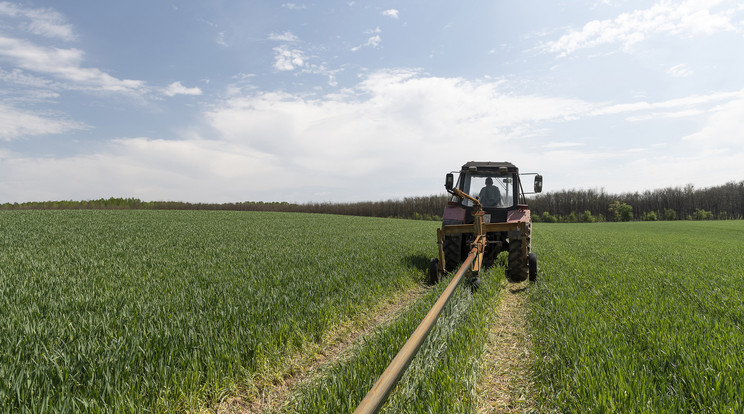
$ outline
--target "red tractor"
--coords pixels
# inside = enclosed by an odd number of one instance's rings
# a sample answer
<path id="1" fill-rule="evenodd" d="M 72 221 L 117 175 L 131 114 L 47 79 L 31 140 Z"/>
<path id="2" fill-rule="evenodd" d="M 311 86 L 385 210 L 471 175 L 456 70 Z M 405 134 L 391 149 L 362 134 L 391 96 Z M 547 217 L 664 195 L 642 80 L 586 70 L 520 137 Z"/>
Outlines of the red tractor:
<path id="1" fill-rule="evenodd" d="M 508 162 L 476 162 L 472 161 L 461 166 L 456 183 L 452 172 L 446 175 L 445 187 L 453 196 L 444 209 L 442 228 L 437 230 L 439 257 L 431 260 L 429 268 L 429 283 L 437 283 L 443 274 L 456 270 L 471 250 L 477 249 L 476 258 L 472 265 L 473 280 L 477 288 L 477 276 L 481 267 L 493 263 L 501 251 L 508 251 L 507 277 L 510 281 L 519 282 L 529 279 L 535 281 L 537 274 L 537 262 L 535 253 L 531 252 L 531 216 L 524 195 L 538 193 L 542 191 L 542 176 L 535 173 L 520 174 L 516 166 Z M 534 176 L 534 192 L 524 193 L 521 176 Z"/>

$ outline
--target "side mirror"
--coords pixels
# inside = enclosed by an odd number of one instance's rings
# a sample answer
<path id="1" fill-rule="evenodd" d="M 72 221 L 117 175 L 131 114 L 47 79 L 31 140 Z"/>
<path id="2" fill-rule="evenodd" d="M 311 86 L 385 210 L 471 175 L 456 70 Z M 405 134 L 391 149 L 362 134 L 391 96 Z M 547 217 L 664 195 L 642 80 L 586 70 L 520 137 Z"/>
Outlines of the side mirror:
<path id="1" fill-rule="evenodd" d="M 454 177 L 452 173 L 448 173 L 446 176 L 445 184 L 445 188 L 449 191 L 451 191 L 453 189 L 454 185 Z"/>
<path id="2" fill-rule="evenodd" d="M 534 183 L 534 193 L 540 193 L 542 190 L 543 181 L 543 177 L 539 174 L 535 176 Z"/>

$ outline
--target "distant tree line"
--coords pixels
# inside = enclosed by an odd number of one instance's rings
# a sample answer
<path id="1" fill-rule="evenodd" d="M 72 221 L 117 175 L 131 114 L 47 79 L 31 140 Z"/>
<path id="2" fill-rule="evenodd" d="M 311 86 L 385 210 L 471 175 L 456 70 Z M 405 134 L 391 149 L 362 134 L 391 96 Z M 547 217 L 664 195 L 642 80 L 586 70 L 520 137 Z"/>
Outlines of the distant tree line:
<path id="1" fill-rule="evenodd" d="M 742 219 L 744 215 L 744 180 L 708 188 L 695 189 L 693 185 L 682 187 L 670 187 L 650 191 L 616 194 L 607 193 L 602 190 L 565 190 L 536 195 L 527 201 L 537 221 L 560 222 L 654 220 L 679 220 Z"/>
<path id="2" fill-rule="evenodd" d="M 440 221 L 444 206 L 450 197 L 443 194 L 428 196 L 408 197 L 396 200 L 339 203 L 327 202 L 317 202 L 300 204 L 284 202 L 272 202 L 250 201 L 231 203 L 194 203 L 174 201 L 145 201 L 135 198 L 114 198 L 79 201 L 51 201 L 37 202 L 7 203 L 0 205 L 0 210 L 32 210 L 51 209 L 55 210 L 74 209 L 122 209 L 165 210 L 217 210 L 262 211 L 317 213 L 378 217 L 398 218 Z"/>
<path id="3" fill-rule="evenodd" d="M 534 221 L 548 222 L 582 222 L 648 220 L 679 220 L 740 219 L 744 218 L 744 180 L 708 188 L 696 189 L 691 185 L 630 193 L 612 194 L 599 190 L 566 190 L 539 194 L 528 199 Z M 232 203 L 193 203 L 173 201 L 145 201 L 135 198 L 115 198 L 81 201 L 57 201 L 10 203 L 0 204 L 0 210 L 49 209 L 146 209 L 169 210 L 221 210 L 299 212 L 430 220 L 440 221 L 446 203 L 452 196 L 441 194 L 437 195 L 410 197 L 394 200 L 339 203 L 327 202 L 301 203 L 248 201 Z"/>

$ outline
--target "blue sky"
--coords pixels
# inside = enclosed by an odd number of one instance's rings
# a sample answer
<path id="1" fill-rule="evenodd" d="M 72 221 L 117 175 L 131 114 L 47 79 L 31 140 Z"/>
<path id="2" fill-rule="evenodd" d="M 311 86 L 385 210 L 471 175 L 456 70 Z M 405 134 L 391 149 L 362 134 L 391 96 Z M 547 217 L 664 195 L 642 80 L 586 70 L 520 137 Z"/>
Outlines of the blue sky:
<path id="1" fill-rule="evenodd" d="M 545 178 L 545 190 L 603 188 L 609 192 L 639 191 L 690 184 L 703 187 L 744 180 L 744 3 L 735 0 L 645 1 L 415 1 L 143 1 L 109 2 L 0 1 L 0 202 L 136 197 L 145 200 L 227 202 L 251 200 L 300 202 L 377 200 L 442 193 L 444 174 L 471 160 L 512 161 L 524 172 L 541 172 Z"/>

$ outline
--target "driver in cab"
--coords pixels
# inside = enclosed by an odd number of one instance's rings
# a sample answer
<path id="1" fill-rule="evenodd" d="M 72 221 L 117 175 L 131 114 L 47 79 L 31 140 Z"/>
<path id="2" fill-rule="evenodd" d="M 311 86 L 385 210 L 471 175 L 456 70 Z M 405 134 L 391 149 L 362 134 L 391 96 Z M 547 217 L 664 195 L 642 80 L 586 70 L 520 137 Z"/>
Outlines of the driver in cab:
<path id="1" fill-rule="evenodd" d="M 493 185 L 493 180 L 490 176 L 485 180 L 486 186 L 481 189 L 479 193 L 479 201 L 483 207 L 498 207 L 501 201 L 501 196 L 500 191 L 497 187 Z"/>

